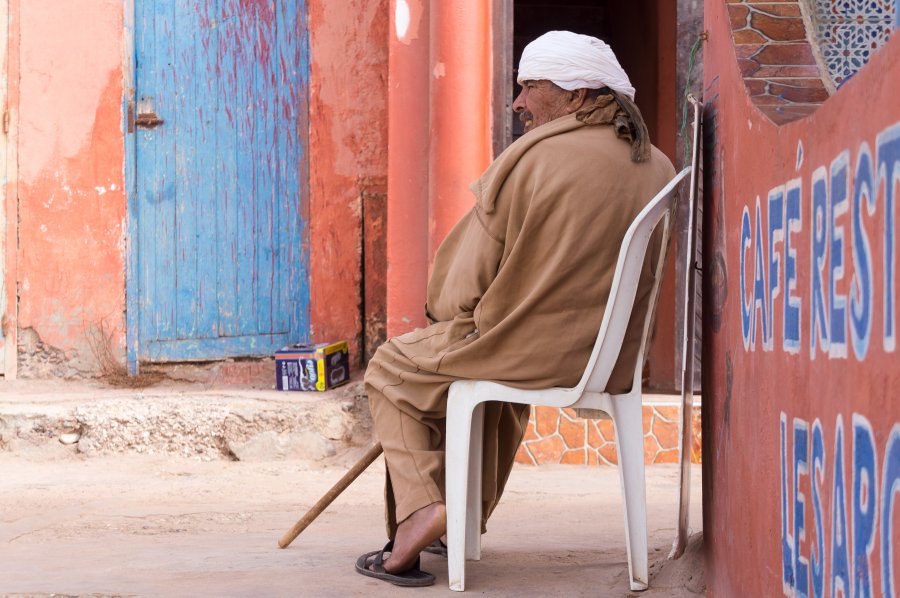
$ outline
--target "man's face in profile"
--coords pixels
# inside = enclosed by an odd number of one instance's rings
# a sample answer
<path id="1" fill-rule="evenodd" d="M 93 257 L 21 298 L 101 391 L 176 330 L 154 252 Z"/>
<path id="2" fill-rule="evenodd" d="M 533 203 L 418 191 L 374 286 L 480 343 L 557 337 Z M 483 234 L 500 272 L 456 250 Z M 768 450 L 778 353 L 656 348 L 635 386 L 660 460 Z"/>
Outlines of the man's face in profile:
<path id="1" fill-rule="evenodd" d="M 519 116 L 524 125 L 524 131 L 527 133 L 536 127 L 573 112 L 573 93 L 565 90 L 546 80 L 526 80 L 521 83 L 521 91 L 513 103 L 513 109 Z"/>

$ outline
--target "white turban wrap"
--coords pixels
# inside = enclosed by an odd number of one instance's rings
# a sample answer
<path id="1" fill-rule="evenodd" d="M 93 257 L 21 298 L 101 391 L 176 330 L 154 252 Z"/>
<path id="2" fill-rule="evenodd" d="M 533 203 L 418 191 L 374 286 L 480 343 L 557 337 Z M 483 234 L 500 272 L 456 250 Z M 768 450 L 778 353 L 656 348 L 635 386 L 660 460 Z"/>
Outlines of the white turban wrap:
<path id="1" fill-rule="evenodd" d="M 605 86 L 633 100 L 635 92 L 626 73 L 621 67 L 615 55 L 609 46 L 598 38 L 566 31 L 551 31 L 534 40 L 525 47 L 520 61 L 517 79 L 518 83 L 529 80 L 548 80 L 562 88 L 570 91 L 581 88 L 597 89 Z"/>

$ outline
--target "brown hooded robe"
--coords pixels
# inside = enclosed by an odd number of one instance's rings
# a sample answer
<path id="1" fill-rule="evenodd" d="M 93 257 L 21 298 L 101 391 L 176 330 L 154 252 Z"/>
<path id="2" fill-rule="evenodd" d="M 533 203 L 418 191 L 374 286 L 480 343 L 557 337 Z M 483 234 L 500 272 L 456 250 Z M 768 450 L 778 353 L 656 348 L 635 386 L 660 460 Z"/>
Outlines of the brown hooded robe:
<path id="1" fill-rule="evenodd" d="M 388 533 L 393 538 L 397 525 L 418 509 L 444 498 L 444 436 L 448 385 L 458 379 L 487 379 L 526 389 L 576 386 L 595 342 L 609 294 L 621 241 L 634 217 L 675 174 L 671 162 L 654 147 L 647 161 L 632 162 L 629 142 L 618 137 L 612 122 L 617 110 L 615 103 L 603 108 L 606 117 L 582 122 L 573 113 L 531 130 L 503 152 L 471 187 L 477 199 L 474 208 L 454 227 L 437 252 L 427 294 L 426 312 L 431 325 L 391 339 L 379 348 L 366 370 L 365 380 L 378 439 L 382 442 L 388 469 L 386 493 Z M 486 520 L 500 497 L 528 420 L 528 406 L 488 402 L 485 409 L 483 481 L 483 513 Z M 629 390 L 653 278 L 648 251 L 623 348 L 607 389 L 610 393 Z"/>

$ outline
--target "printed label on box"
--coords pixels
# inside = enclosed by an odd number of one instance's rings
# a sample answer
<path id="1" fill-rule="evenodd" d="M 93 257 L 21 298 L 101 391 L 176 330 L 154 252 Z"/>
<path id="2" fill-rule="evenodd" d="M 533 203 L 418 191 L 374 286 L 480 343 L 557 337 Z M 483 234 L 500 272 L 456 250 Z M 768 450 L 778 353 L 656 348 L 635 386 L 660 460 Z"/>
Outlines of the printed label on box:
<path id="1" fill-rule="evenodd" d="M 283 348 L 275 353 L 276 371 L 276 385 L 279 390 L 322 391 L 333 388 L 349 381 L 349 349 L 346 341 L 331 343 L 322 343 L 314 345 L 300 344 Z"/>

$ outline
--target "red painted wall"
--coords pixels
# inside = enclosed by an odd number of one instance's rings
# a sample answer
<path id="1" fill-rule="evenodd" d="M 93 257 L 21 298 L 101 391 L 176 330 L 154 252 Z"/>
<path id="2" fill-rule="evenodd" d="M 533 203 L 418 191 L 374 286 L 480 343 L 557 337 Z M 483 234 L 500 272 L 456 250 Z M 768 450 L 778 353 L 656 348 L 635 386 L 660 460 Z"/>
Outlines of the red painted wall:
<path id="1" fill-rule="evenodd" d="M 18 100 L 12 110 L 17 122 L 18 180 L 14 182 L 18 196 L 18 252 L 14 254 L 18 298 L 18 328 L 33 330 L 50 351 L 57 349 L 68 363 L 58 374 L 95 367 L 87 339 L 90 329 L 102 323 L 112 332 L 115 351 L 122 352 L 124 324 L 124 245 L 123 228 L 126 205 L 123 190 L 123 134 L 121 129 L 123 9 L 121 0 L 87 0 L 77 3 L 12 1 L 10 41 L 19 60 L 10 64 L 10 97 Z"/>
<path id="2" fill-rule="evenodd" d="M 900 458 L 900 404 L 894 394 L 898 381 L 896 343 L 884 329 L 897 308 L 897 242 L 892 240 L 900 181 L 900 162 L 892 178 L 888 168 L 900 153 L 887 142 L 900 136 L 900 35 L 893 38 L 863 69 L 809 116 L 778 126 L 756 108 L 748 94 L 738 66 L 725 1 L 706 2 L 706 25 L 710 35 L 704 58 L 706 89 L 704 267 L 704 527 L 710 561 L 707 576 L 709 596 L 812 595 L 821 574 L 822 590 L 832 597 L 843 579 L 846 595 L 884 595 L 888 582 L 898 589 Z M 884 171 L 877 164 L 895 151 Z M 785 51 L 786 72 L 790 70 L 790 51 Z"/>
<path id="3" fill-rule="evenodd" d="M 351 340 L 351 355 L 361 356 L 361 332 L 364 313 L 384 312 L 385 263 L 375 260 L 363 274 L 362 247 L 371 244 L 369 258 L 383 251 L 383 226 L 368 226 L 369 238 L 363 239 L 363 213 L 368 223 L 384 218 L 387 168 L 387 127 L 388 23 L 387 0 L 317 0 L 309 2 L 311 74 L 310 89 L 310 240 L 312 337 L 317 341 Z M 365 288 L 382 290 L 366 299 Z"/>

